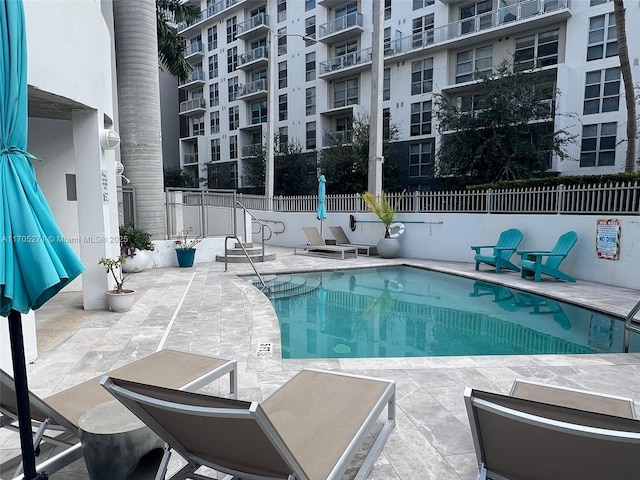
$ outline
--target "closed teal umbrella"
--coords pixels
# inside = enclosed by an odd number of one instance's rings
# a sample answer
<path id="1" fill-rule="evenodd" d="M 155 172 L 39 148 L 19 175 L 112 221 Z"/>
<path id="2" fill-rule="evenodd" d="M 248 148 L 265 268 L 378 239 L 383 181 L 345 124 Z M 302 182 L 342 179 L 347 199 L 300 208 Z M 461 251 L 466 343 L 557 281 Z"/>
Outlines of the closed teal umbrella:
<path id="1" fill-rule="evenodd" d="M 318 196 L 317 219 L 320 220 L 320 233 L 322 236 L 322 223 L 327 217 L 327 213 L 325 204 L 326 200 L 326 180 L 323 174 L 318 179 L 319 184 L 318 189 Z"/>
<path id="2" fill-rule="evenodd" d="M 22 0 L 3 0 L 0 4 L 0 316 L 8 316 L 24 473 L 25 479 L 47 478 L 36 475 L 34 450 L 32 437 L 21 319 L 21 314 L 41 306 L 83 271 L 84 267 L 64 238 L 37 183 L 31 161 L 34 157 L 26 152 L 28 127 L 27 102 L 28 98 L 26 46 L 23 5 Z"/>

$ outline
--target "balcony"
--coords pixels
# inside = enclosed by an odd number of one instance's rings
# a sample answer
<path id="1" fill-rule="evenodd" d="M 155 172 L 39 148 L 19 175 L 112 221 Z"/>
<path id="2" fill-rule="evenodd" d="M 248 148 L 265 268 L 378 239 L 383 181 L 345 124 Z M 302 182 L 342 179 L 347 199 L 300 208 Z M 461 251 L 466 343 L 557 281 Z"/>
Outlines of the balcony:
<path id="1" fill-rule="evenodd" d="M 256 144 L 244 145 L 241 150 L 241 154 L 242 158 L 254 158 L 263 155 L 263 145 L 260 143 Z"/>
<path id="2" fill-rule="evenodd" d="M 269 30 L 269 17 L 266 13 L 261 13 L 237 25 L 237 38 L 245 40 L 249 40 L 261 36 L 266 35 Z"/>
<path id="3" fill-rule="evenodd" d="M 363 31 L 363 15 L 357 11 L 335 19 L 327 23 L 320 25 L 318 31 L 319 31 L 318 40 L 327 43 L 334 43 L 359 36 Z"/>
<path id="4" fill-rule="evenodd" d="M 196 20 L 193 24 L 187 26 L 185 22 L 180 22 L 177 26 L 178 33 L 182 35 L 195 28 L 202 28 L 204 22 L 212 19 L 222 13 L 229 14 L 238 9 L 247 0 L 222 0 L 201 11 Z"/>
<path id="5" fill-rule="evenodd" d="M 531 29 L 551 24 L 555 21 L 566 19 L 572 15 L 569 9 L 569 0 L 529 0 L 503 7 L 490 12 L 461 20 L 438 27 L 432 30 L 404 37 L 394 41 L 386 42 L 384 54 L 387 58 L 423 53 L 424 49 L 439 47 L 460 47 L 489 39 L 517 33 L 523 30 L 523 24 L 526 23 L 526 29 Z"/>
<path id="6" fill-rule="evenodd" d="M 205 83 L 205 75 L 204 71 L 200 69 L 197 69 L 192 71 L 187 80 L 179 85 L 179 88 L 193 89 L 198 87 L 202 88 Z"/>
<path id="7" fill-rule="evenodd" d="M 353 133 L 351 130 L 345 130 L 343 131 L 329 132 L 325 132 L 323 136 L 323 148 L 329 148 L 338 146 L 349 145 L 352 143 Z"/>
<path id="8" fill-rule="evenodd" d="M 183 164 L 184 166 L 198 164 L 198 153 L 191 153 L 189 154 L 185 154 L 183 157 Z"/>
<path id="9" fill-rule="evenodd" d="M 245 70 L 266 66 L 268 62 L 268 50 L 266 46 L 262 46 L 257 48 L 239 55 L 238 60 L 238 68 Z"/>
<path id="10" fill-rule="evenodd" d="M 204 54 L 204 48 L 202 42 L 196 42 L 187 46 L 184 53 L 184 57 L 186 60 L 195 59 L 201 59 Z"/>
<path id="11" fill-rule="evenodd" d="M 369 48 L 337 57 L 331 58 L 325 61 L 319 63 L 319 77 L 326 79 L 333 79 L 352 74 L 368 68 L 372 61 L 372 49 Z"/>
<path id="12" fill-rule="evenodd" d="M 239 85 L 238 92 L 238 99 L 241 99 L 245 101 L 249 101 L 265 97 L 267 96 L 268 84 L 267 79 L 263 78 L 246 84 Z"/>
<path id="13" fill-rule="evenodd" d="M 201 114 L 206 111 L 206 101 L 203 97 L 190 100 L 186 101 L 180 103 L 179 110 L 179 115 L 186 115 Z"/>

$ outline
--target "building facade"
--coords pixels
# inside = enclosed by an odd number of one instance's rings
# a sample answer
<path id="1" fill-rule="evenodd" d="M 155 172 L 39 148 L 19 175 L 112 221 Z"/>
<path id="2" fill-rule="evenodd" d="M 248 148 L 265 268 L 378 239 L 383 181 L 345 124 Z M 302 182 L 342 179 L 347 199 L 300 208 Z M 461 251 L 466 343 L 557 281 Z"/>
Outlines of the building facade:
<path id="1" fill-rule="evenodd" d="M 543 107 L 549 109 L 551 122 L 574 135 L 577 141 L 566 149 L 572 160 L 550 159 L 549 170 L 565 175 L 613 173 L 623 171 L 626 143 L 626 110 L 617 47 L 613 2 L 606 0 L 387 0 L 382 3 L 371 0 L 190 0 L 202 9 L 199 22 L 178 28 L 187 46 L 187 60 L 195 67 L 189 81 L 179 86 L 181 127 L 180 163 L 204 188 L 250 188 L 243 173 L 247 162 L 265 150 L 269 104 L 275 111 L 275 124 L 271 133 L 301 146 L 310 174 L 315 176 L 316 151 L 350 141 L 353 118 L 370 113 L 372 57 L 382 48 L 384 57 L 383 92 L 383 119 L 399 128 L 399 137 L 394 143 L 401 179 L 408 190 L 428 190 L 432 186 L 439 135 L 431 116 L 435 94 L 443 94 L 471 112 L 474 108 L 475 72 L 490 74 L 505 58 L 516 70 L 532 72 L 532 87 L 550 94 Z M 640 4 L 627 0 L 627 34 L 634 80 L 640 78 L 637 46 L 640 42 L 640 31 L 631 27 L 640 23 Z M 384 30 L 381 45 L 373 45 L 373 8 L 384 8 Z M 274 92 L 269 91 L 269 72 L 274 72 Z"/>

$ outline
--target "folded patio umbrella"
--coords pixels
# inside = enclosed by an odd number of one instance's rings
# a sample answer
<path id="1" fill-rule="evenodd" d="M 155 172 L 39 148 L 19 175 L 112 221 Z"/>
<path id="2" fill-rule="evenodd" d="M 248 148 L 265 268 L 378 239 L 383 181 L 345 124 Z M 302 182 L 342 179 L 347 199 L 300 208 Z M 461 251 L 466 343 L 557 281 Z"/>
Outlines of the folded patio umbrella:
<path id="1" fill-rule="evenodd" d="M 320 233 L 322 236 L 322 228 L 323 222 L 327 217 L 327 213 L 325 204 L 326 200 L 326 180 L 324 175 L 320 175 L 318 179 L 319 184 L 318 189 L 318 196 L 317 219 L 320 220 Z"/>

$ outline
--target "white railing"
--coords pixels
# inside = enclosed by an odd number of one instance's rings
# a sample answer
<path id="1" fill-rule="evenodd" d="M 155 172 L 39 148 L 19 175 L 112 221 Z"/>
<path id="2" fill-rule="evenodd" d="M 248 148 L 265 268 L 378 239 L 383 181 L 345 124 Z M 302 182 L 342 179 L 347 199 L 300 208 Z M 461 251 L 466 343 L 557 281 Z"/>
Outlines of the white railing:
<path id="1" fill-rule="evenodd" d="M 473 190 L 400 193 L 390 193 L 386 196 L 397 212 L 429 213 L 433 212 L 448 213 L 535 214 L 621 214 L 640 215 L 640 185 L 636 182 L 620 182 L 615 183 L 567 186 L 561 185 L 557 186 L 477 191 Z M 314 212 L 317 207 L 317 195 L 303 196 L 273 197 L 273 210 L 284 212 Z M 326 201 L 327 210 L 337 212 L 363 212 L 367 209 L 359 193 L 352 195 L 328 195 Z M 249 209 L 267 210 L 270 203 L 266 197 L 253 195 L 241 195 L 243 204 Z"/>
<path id="2" fill-rule="evenodd" d="M 363 27 L 363 15 L 358 12 L 354 12 L 335 19 L 319 26 L 319 39 L 332 35 L 352 27 Z"/>
<path id="3" fill-rule="evenodd" d="M 259 143 L 257 144 L 251 144 L 242 146 L 241 153 L 242 158 L 256 157 L 262 155 L 263 151 L 263 145 Z"/>
<path id="4" fill-rule="evenodd" d="M 338 146 L 350 144 L 352 143 L 353 133 L 350 129 L 345 131 L 325 132 L 323 136 L 323 147 L 329 147 Z"/>
<path id="5" fill-rule="evenodd" d="M 195 70 L 193 70 L 189 76 L 186 81 L 180 83 L 181 86 L 197 81 L 204 81 L 205 79 L 205 75 L 203 70 L 199 69 Z"/>
<path id="6" fill-rule="evenodd" d="M 189 45 L 188 45 L 185 51 L 185 55 L 183 56 L 187 57 L 191 55 L 199 53 L 203 53 L 203 44 L 200 42 L 195 42 Z"/>
<path id="7" fill-rule="evenodd" d="M 527 20 L 539 15 L 569 8 L 569 0 L 528 0 L 504 7 L 476 16 L 467 18 L 438 27 L 434 29 L 393 40 L 385 42 L 385 56 L 395 55 L 405 53 L 432 45 L 454 40 L 458 38 L 492 28 Z"/>
<path id="8" fill-rule="evenodd" d="M 190 154 L 185 154 L 183 158 L 183 162 L 185 165 L 198 163 L 198 153 L 192 153 Z"/>
<path id="9" fill-rule="evenodd" d="M 181 101 L 179 108 L 179 112 L 182 113 L 193 110 L 200 109 L 206 109 L 206 100 L 203 98 L 198 98 L 182 102 Z"/>
<path id="10" fill-rule="evenodd" d="M 262 59 L 268 59 L 268 51 L 265 46 L 261 46 L 254 49 L 239 55 L 238 62 L 240 66 Z"/>
<path id="11" fill-rule="evenodd" d="M 195 20 L 191 25 L 187 25 L 186 22 L 181 22 L 177 24 L 177 29 L 179 33 L 186 29 L 218 14 L 243 0 L 222 0 L 203 10 L 202 10 Z"/>
<path id="12" fill-rule="evenodd" d="M 267 88 L 267 79 L 261 79 L 245 84 L 239 85 L 238 92 L 238 97 L 241 97 L 258 93 L 265 92 L 266 94 Z"/>
<path id="13" fill-rule="evenodd" d="M 248 31 L 260 26 L 268 26 L 269 21 L 269 17 L 266 13 L 261 13 L 243 22 L 237 24 L 237 35 L 239 36 Z"/>
<path id="14" fill-rule="evenodd" d="M 326 60 L 327 61 L 320 62 L 320 75 L 324 74 L 355 66 L 355 65 L 364 64 L 372 61 L 372 48 L 367 48 L 362 50 L 331 58 Z"/>

